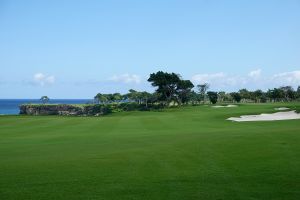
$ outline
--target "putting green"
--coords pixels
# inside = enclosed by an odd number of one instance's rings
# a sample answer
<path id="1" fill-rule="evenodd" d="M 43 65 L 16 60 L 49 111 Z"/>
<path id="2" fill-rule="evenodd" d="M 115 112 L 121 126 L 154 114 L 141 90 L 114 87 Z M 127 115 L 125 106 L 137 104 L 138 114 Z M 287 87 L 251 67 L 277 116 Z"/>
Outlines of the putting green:
<path id="1" fill-rule="evenodd" d="M 271 104 L 241 105 L 231 108 L 214 109 L 209 106 L 193 106 L 159 112 L 133 112 L 119 113 L 104 117 L 71 117 L 49 116 L 0 116 L 0 200 L 17 199 L 119 199 L 124 200 L 131 199 L 170 199 L 174 200 L 195 199 L 226 199 L 230 200 L 239 199 L 283 199 L 296 200 L 300 199 L 300 120 L 239 123 L 225 120 L 229 117 L 238 116 L 245 114 L 259 114 L 263 112 L 274 112 L 275 107 L 283 107 L 300 108 L 300 103 L 295 104 Z"/>

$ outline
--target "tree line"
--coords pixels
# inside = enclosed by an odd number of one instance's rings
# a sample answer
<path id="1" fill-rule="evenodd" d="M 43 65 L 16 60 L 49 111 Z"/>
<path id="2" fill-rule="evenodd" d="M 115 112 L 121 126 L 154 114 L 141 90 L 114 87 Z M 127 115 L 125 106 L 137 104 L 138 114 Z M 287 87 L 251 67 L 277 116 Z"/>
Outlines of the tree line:
<path id="1" fill-rule="evenodd" d="M 300 98 L 300 86 L 295 90 L 290 86 L 284 86 L 277 88 L 270 89 L 266 91 L 259 90 L 251 91 L 246 89 L 242 89 L 236 92 L 228 92 L 222 91 L 218 92 L 209 90 L 209 83 L 200 84 L 195 86 L 190 80 L 185 80 L 178 74 L 159 71 L 158 72 L 150 74 L 148 80 L 155 89 L 155 92 L 151 93 L 144 91 L 137 91 L 132 89 L 126 94 L 115 93 L 111 94 L 104 94 L 98 93 L 94 98 L 95 103 L 102 104 L 134 102 L 140 105 L 145 105 L 146 107 L 159 104 L 163 106 L 193 104 L 199 104 L 210 103 L 214 104 L 218 102 L 222 103 L 227 102 L 235 103 L 244 102 L 262 103 L 269 102 L 285 102 L 299 100 Z"/>

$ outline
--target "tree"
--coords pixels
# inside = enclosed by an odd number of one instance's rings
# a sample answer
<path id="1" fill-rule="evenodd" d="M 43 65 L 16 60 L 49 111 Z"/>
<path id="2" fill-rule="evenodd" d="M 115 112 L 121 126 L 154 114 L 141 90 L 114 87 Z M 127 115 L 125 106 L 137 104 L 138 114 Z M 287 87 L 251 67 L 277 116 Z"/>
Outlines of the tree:
<path id="1" fill-rule="evenodd" d="M 128 95 L 127 93 L 127 97 L 130 98 L 128 99 L 135 102 L 139 102 L 139 95 L 137 91 L 133 89 L 130 89 Z"/>
<path id="2" fill-rule="evenodd" d="M 99 103 L 100 101 L 100 99 L 101 93 L 98 93 L 98 94 L 94 96 L 94 103 Z"/>
<path id="3" fill-rule="evenodd" d="M 191 91 L 188 96 L 190 96 L 188 98 L 190 102 L 194 105 L 197 103 L 195 102 L 200 102 L 200 98 L 199 93 L 198 95 L 195 91 Z"/>
<path id="4" fill-rule="evenodd" d="M 104 96 L 107 100 L 107 103 L 111 103 L 114 102 L 114 98 L 113 94 L 104 94 Z"/>
<path id="5" fill-rule="evenodd" d="M 218 92 L 218 101 L 223 102 L 225 100 L 226 96 L 226 92 L 222 91 Z"/>
<path id="6" fill-rule="evenodd" d="M 243 98 L 244 103 L 247 99 L 251 99 L 251 94 L 248 90 L 244 88 L 244 89 L 239 90 L 239 93 L 241 97 L 242 100 Z"/>
<path id="7" fill-rule="evenodd" d="M 98 93 L 94 98 L 97 103 L 106 104 L 108 101 L 108 95 L 104 94 Z"/>
<path id="8" fill-rule="evenodd" d="M 232 102 L 233 101 L 233 97 L 229 94 L 231 93 L 226 93 L 225 96 L 224 101 Z"/>
<path id="9" fill-rule="evenodd" d="M 176 100 L 176 95 L 175 97 L 177 87 L 180 80 L 180 76 L 174 73 L 170 73 L 159 71 L 160 72 L 150 74 L 148 81 L 152 83 L 151 84 L 152 86 L 157 87 L 156 91 L 159 95 L 160 93 L 160 100 L 166 102 L 166 104 L 169 104 L 172 100 Z"/>
<path id="10" fill-rule="evenodd" d="M 113 96 L 113 100 L 117 102 L 120 102 L 122 99 L 122 95 L 119 93 L 114 93 Z"/>
<path id="11" fill-rule="evenodd" d="M 141 92 L 140 95 L 142 99 L 142 100 L 145 104 L 147 108 L 148 106 L 148 101 L 151 97 L 151 94 L 145 91 L 143 92 Z"/>
<path id="12" fill-rule="evenodd" d="M 216 103 L 218 99 L 218 93 L 216 92 L 211 91 L 207 92 L 208 97 L 210 101 L 212 104 L 216 104 Z"/>
<path id="13" fill-rule="evenodd" d="M 204 84 L 197 85 L 198 91 L 200 95 L 201 100 L 202 98 L 203 104 L 205 102 L 205 98 L 206 92 L 209 88 L 209 84 L 208 83 L 204 83 Z"/>
<path id="14" fill-rule="evenodd" d="M 256 103 L 259 102 L 261 102 L 261 100 L 263 96 L 263 91 L 261 90 L 257 90 L 252 93 L 253 97 L 254 98 Z"/>
<path id="15" fill-rule="evenodd" d="M 268 90 L 267 95 L 272 101 L 279 101 L 284 99 L 285 95 L 284 96 L 284 91 L 278 88 L 275 88 L 271 90 L 270 89 Z"/>
<path id="16" fill-rule="evenodd" d="M 189 80 L 180 80 L 178 83 L 176 90 L 176 92 L 178 96 L 179 104 L 183 103 L 183 104 L 188 102 L 189 100 L 190 95 L 191 91 L 194 86 L 192 82 Z"/>
<path id="17" fill-rule="evenodd" d="M 232 96 L 233 100 L 239 103 L 241 100 L 241 95 L 240 94 L 236 92 L 233 92 L 229 94 Z"/>
<path id="18" fill-rule="evenodd" d="M 296 95 L 296 93 L 292 87 L 290 86 L 283 86 L 278 89 L 282 90 L 284 97 L 286 101 L 291 101 L 289 100 L 295 99 Z"/>
<path id="19" fill-rule="evenodd" d="M 40 102 L 41 100 L 43 104 L 49 103 L 47 102 L 50 100 L 48 96 L 43 96 L 40 98 Z"/>
<path id="20" fill-rule="evenodd" d="M 158 103 L 160 98 L 160 94 L 157 93 L 157 92 L 153 92 L 155 93 L 152 93 L 148 100 L 149 103 L 153 104 Z"/>

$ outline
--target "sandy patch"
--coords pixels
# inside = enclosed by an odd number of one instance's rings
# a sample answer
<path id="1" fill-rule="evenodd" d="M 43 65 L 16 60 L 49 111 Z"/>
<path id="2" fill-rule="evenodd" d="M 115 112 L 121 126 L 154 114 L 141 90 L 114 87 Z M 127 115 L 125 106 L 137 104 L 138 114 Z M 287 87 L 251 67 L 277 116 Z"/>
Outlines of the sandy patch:
<path id="1" fill-rule="evenodd" d="M 284 107 L 280 107 L 278 108 L 273 108 L 276 110 L 280 111 L 289 110 L 291 108 Z"/>
<path id="2" fill-rule="evenodd" d="M 227 105 L 225 106 L 219 105 L 215 106 L 211 106 L 214 108 L 224 108 L 237 107 L 237 105 Z"/>
<path id="3" fill-rule="evenodd" d="M 295 112 L 296 111 L 289 111 L 285 112 L 278 112 L 270 114 L 251 115 L 245 115 L 238 117 L 231 117 L 226 120 L 238 121 L 236 122 L 251 121 L 266 121 L 283 120 L 300 119 L 300 114 Z"/>

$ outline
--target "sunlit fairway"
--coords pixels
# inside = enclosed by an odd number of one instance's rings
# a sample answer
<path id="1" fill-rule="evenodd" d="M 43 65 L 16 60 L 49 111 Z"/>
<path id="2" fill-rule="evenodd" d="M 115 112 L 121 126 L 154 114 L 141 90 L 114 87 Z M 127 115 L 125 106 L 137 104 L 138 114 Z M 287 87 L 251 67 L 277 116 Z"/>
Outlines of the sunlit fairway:
<path id="1" fill-rule="evenodd" d="M 240 105 L 236 107 L 215 109 L 208 106 L 192 106 L 162 111 L 148 112 L 130 112 L 118 113 L 103 117 L 71 117 L 49 116 L 0 116 L 0 200 L 17 199 L 116 199 L 120 200 L 165 199 L 179 200 L 188 199 L 238 200 L 245 199 L 275 199 L 296 200 L 300 199 L 300 120 L 296 120 L 261 122 L 238 122 L 226 121 L 228 117 L 239 116 L 243 114 L 259 114 L 263 112 L 275 112 L 273 108 L 280 107 L 300 108 L 300 103 L 291 104 L 258 104 Z"/>

